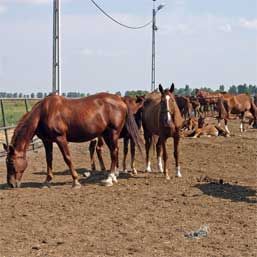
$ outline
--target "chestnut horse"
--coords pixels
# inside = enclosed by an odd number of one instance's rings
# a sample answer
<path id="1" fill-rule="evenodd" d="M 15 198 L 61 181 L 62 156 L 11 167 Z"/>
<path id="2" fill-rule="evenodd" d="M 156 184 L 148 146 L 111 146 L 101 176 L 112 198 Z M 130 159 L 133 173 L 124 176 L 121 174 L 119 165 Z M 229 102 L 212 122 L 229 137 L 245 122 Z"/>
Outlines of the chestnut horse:
<path id="1" fill-rule="evenodd" d="M 100 93 L 92 96 L 79 99 L 69 99 L 56 95 L 51 95 L 36 104 L 29 113 L 25 114 L 18 124 L 15 130 L 9 147 L 3 145 L 8 154 L 6 159 L 7 171 L 7 183 L 12 187 L 19 187 L 23 173 L 27 167 L 26 150 L 31 140 L 35 134 L 42 140 L 45 148 L 47 165 L 47 176 L 44 185 L 48 186 L 53 177 L 52 169 L 53 147 L 53 142 L 57 143 L 65 161 L 69 168 L 73 179 L 73 187 L 79 188 L 80 184 L 78 180 L 78 175 L 73 165 L 68 145 L 68 142 L 83 142 L 91 140 L 102 135 L 109 148 L 111 157 L 111 165 L 110 172 L 107 179 L 103 181 L 105 185 L 110 186 L 117 181 L 114 171 L 116 166 L 118 155 L 118 146 L 117 144 L 120 133 L 125 124 L 134 141 L 138 144 L 139 134 L 133 115 L 125 102 L 119 96 L 107 93 Z"/>
<path id="2" fill-rule="evenodd" d="M 130 163 L 132 172 L 136 175 L 137 171 L 134 165 L 135 155 L 135 143 L 133 139 L 130 135 L 126 127 L 126 125 L 122 130 L 122 131 L 119 138 L 123 138 L 123 171 L 125 172 L 127 171 L 126 164 L 126 158 L 127 158 L 129 142 L 130 142 L 131 161 Z M 129 107 L 134 116 L 137 126 L 139 130 L 141 128 L 142 120 L 142 109 L 144 102 L 144 96 L 136 96 L 136 99 L 132 97 L 128 96 L 124 96 L 123 99 Z M 96 170 L 96 169 L 94 154 L 96 150 L 97 154 L 101 170 L 103 171 L 106 170 L 103 160 L 102 155 L 102 150 L 104 143 L 102 137 L 98 137 L 98 140 L 92 140 L 90 143 L 89 148 L 91 163 L 91 168 L 92 170 Z M 117 163 L 117 169 L 118 167 L 118 161 Z"/>
<path id="3" fill-rule="evenodd" d="M 240 131 L 243 132 L 244 130 L 244 122 L 243 122 L 245 114 L 248 110 L 252 115 L 254 120 L 254 124 L 256 124 L 257 120 L 257 108 L 254 103 L 254 102 L 249 95 L 245 94 L 241 94 L 237 95 L 225 95 L 219 99 L 217 106 L 218 112 L 219 112 L 218 119 L 219 126 L 220 126 L 220 122 L 223 118 L 224 120 L 226 133 L 230 134 L 230 132 L 228 128 L 228 121 L 230 118 L 230 114 L 234 114 L 239 115 L 241 120 L 240 127 Z"/>
<path id="4" fill-rule="evenodd" d="M 166 142 L 169 137 L 173 137 L 174 141 L 174 155 L 176 166 L 176 176 L 181 177 L 179 162 L 179 151 L 178 151 L 180 136 L 180 129 L 182 125 L 183 121 L 181 114 L 176 102 L 174 94 L 174 85 L 173 83 L 169 89 L 164 89 L 160 84 L 159 87 L 160 93 L 154 92 L 149 94 L 146 98 L 144 105 L 142 117 L 142 123 L 144 131 L 145 144 L 146 154 L 146 171 L 151 173 L 151 165 L 149 157 L 149 152 L 154 136 L 158 136 L 158 141 L 156 145 L 157 156 L 158 162 L 158 167 L 160 172 L 164 172 L 166 179 L 170 179 L 169 173 L 167 167 L 167 162 L 168 156 L 166 148 Z M 162 155 L 164 163 L 164 169 L 162 166 L 161 151 L 161 147 L 163 151 Z"/>

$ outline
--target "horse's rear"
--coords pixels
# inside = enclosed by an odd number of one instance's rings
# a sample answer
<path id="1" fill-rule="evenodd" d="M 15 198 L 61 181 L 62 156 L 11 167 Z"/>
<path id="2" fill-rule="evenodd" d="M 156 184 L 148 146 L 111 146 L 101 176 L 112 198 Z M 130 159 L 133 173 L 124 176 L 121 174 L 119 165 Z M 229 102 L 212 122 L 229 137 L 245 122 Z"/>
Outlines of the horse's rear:
<path id="1" fill-rule="evenodd" d="M 143 109 L 142 122 L 144 130 L 145 143 L 146 155 L 146 171 L 151 172 L 151 165 L 149 157 L 149 153 L 152 142 L 154 136 L 158 136 L 158 141 L 156 145 L 157 156 L 158 160 L 158 165 L 159 171 L 164 172 L 167 179 L 171 179 L 170 178 L 167 167 L 167 161 L 168 157 L 166 148 L 166 144 L 167 138 L 172 137 L 174 138 L 174 155 L 176 163 L 176 176 L 181 176 L 179 164 L 179 157 L 178 150 L 179 140 L 180 136 L 179 131 L 182 125 L 183 121 L 173 93 L 174 89 L 174 83 L 170 89 L 163 90 L 161 84 L 159 87 L 161 93 L 152 93 L 147 96 Z M 164 168 L 162 165 L 161 153 L 161 147 L 163 151 Z"/>

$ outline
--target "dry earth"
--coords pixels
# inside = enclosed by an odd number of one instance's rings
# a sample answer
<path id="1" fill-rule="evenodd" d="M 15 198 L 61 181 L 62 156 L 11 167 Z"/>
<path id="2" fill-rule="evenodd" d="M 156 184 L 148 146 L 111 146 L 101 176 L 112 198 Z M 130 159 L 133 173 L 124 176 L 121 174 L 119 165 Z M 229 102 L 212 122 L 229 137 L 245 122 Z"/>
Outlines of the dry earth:
<path id="1" fill-rule="evenodd" d="M 55 176 L 51 189 L 39 189 L 45 177 L 46 164 L 43 149 L 28 152 L 29 165 L 23 179 L 23 188 L 16 190 L 8 190 L 5 185 L 6 177 L 5 162 L 4 158 L 0 158 L 0 227 L 0 257 L 13 257 L 45 256 L 62 257 L 70 256 L 81 257 L 102 257 L 106 256 L 125 257 L 129 256 L 146 257 L 191 256 L 195 257 L 220 256 L 228 257 L 257 256 L 257 199 L 256 195 L 257 185 L 257 130 L 251 129 L 241 135 L 238 131 L 239 125 L 238 121 L 234 121 L 231 126 L 234 136 L 227 138 L 219 138 L 181 139 L 181 164 L 183 179 L 174 178 L 174 158 L 170 155 L 170 169 L 173 175 L 171 181 L 166 181 L 160 173 L 148 174 L 141 172 L 135 177 L 123 173 L 115 187 L 107 188 L 99 185 L 99 176 L 94 176 L 90 179 L 81 177 L 82 188 L 78 190 L 71 189 L 71 178 L 57 148 L 54 149 L 54 162 Z M 90 168 L 89 161 L 88 144 L 70 144 L 75 166 L 80 174 Z M 185 233 L 196 230 L 207 224 L 209 229 L 207 237 L 191 239 L 185 237 Z M 138 171 L 144 170 L 144 159 L 138 153 L 137 160 Z M 109 164 L 108 150 L 105 150 L 105 161 Z M 172 154 L 172 141 L 169 140 L 169 150 Z"/>

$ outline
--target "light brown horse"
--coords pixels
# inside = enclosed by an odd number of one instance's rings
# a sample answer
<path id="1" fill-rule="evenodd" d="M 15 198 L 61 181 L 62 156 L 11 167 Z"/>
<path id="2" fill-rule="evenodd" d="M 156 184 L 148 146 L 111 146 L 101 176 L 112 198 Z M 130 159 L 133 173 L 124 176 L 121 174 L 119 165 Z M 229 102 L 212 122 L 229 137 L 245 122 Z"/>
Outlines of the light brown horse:
<path id="1" fill-rule="evenodd" d="M 237 95 L 225 95 L 219 99 L 217 106 L 218 111 L 219 113 L 218 118 L 218 122 L 219 126 L 222 119 L 224 119 L 226 133 L 230 134 L 230 132 L 228 128 L 228 121 L 230 118 L 230 114 L 234 114 L 239 115 L 239 116 L 241 120 L 240 127 L 240 131 L 243 132 L 244 130 L 244 122 L 243 122 L 245 114 L 248 110 L 251 113 L 254 119 L 254 124 L 256 124 L 257 120 L 257 108 L 254 103 L 254 102 L 249 95 L 245 94 L 241 94 Z"/>
<path id="2" fill-rule="evenodd" d="M 114 173 L 118 156 L 118 146 L 117 144 L 120 133 L 125 124 L 130 134 L 136 143 L 138 143 L 139 134 L 132 113 L 124 101 L 119 96 L 107 93 L 101 93 L 80 99 L 69 99 L 56 95 L 49 96 L 35 105 L 30 112 L 24 115 L 15 130 L 9 147 L 3 145 L 8 154 L 6 159 L 7 169 L 7 183 L 12 187 L 19 187 L 23 173 L 27 167 L 26 150 L 33 136 L 36 135 L 42 140 L 46 151 L 47 171 L 47 176 L 44 185 L 48 186 L 53 177 L 52 169 L 53 147 L 53 142 L 57 143 L 65 161 L 69 168 L 73 179 L 73 187 L 81 187 L 78 179 L 78 175 L 73 165 L 68 145 L 68 142 L 85 142 L 101 135 L 109 148 L 111 157 L 111 166 L 109 175 L 107 180 L 103 181 L 104 185 L 110 186 L 117 181 L 116 177 Z"/>
<path id="3" fill-rule="evenodd" d="M 129 141 L 130 143 L 131 161 L 130 163 L 131 167 L 131 171 L 136 175 L 137 171 L 134 164 L 135 158 L 135 143 L 133 139 L 130 135 L 126 127 L 126 125 L 122 130 L 120 134 L 119 138 L 123 138 L 123 171 L 127 173 L 126 158 L 127 160 Z M 122 98 L 129 107 L 131 111 L 131 112 L 134 116 L 138 129 L 142 128 L 141 127 L 142 119 L 142 108 L 144 103 L 145 97 L 143 96 L 136 96 L 136 98 L 130 97 L 131 96 L 126 96 Z M 96 150 L 97 154 L 101 170 L 103 171 L 106 170 L 104 162 L 102 156 L 102 151 L 104 143 L 103 138 L 99 136 L 97 140 L 92 140 L 90 143 L 89 148 L 91 163 L 91 168 L 93 171 L 96 170 L 95 160 L 94 156 Z M 117 169 L 118 167 L 118 161 L 117 163 Z"/>
<path id="4" fill-rule="evenodd" d="M 174 85 L 173 83 L 169 89 L 164 89 L 160 84 L 159 87 L 160 93 L 154 92 L 146 96 L 146 100 L 144 105 L 142 119 L 142 124 L 144 129 L 144 133 L 146 153 L 146 171 L 151 173 L 151 165 L 149 157 L 149 152 L 154 136 L 158 136 L 158 141 L 156 145 L 157 156 L 158 160 L 158 165 L 159 171 L 164 172 L 166 179 L 171 179 L 167 167 L 167 162 L 168 156 L 166 148 L 166 142 L 169 137 L 173 137 L 174 141 L 174 155 L 176 167 L 176 176 L 181 177 L 179 162 L 179 151 L 180 129 L 183 123 L 183 119 L 180 112 L 175 99 L 174 93 Z M 162 154 L 164 165 L 162 168 L 161 148 L 163 152 Z"/>
<path id="5" fill-rule="evenodd" d="M 185 126 L 183 132 L 182 130 L 181 135 L 184 137 L 188 137 L 197 138 L 203 136 L 212 137 L 212 136 L 216 137 L 218 136 L 222 136 L 226 137 L 227 136 L 227 132 L 225 130 L 218 126 L 211 124 L 206 123 L 204 117 L 200 116 L 198 120 L 197 121 L 195 117 L 189 119 L 186 123 L 184 123 Z"/>

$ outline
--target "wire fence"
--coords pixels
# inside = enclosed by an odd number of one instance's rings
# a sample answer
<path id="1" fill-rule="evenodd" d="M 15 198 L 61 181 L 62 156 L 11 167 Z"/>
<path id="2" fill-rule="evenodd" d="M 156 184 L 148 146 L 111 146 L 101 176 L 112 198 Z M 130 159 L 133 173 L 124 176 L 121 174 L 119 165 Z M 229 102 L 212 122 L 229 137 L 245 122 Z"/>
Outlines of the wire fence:
<path id="1" fill-rule="evenodd" d="M 13 132 L 17 124 L 20 119 L 26 112 L 30 111 L 33 105 L 41 99 L 36 98 L 32 99 L 24 98 L 0 98 L 0 157 L 2 157 L 6 155 L 6 153 L 3 148 L 3 143 L 4 143 L 9 146 Z M 29 150 L 34 150 L 37 148 L 42 146 L 42 142 L 36 137 L 34 137 L 28 149 Z"/>

